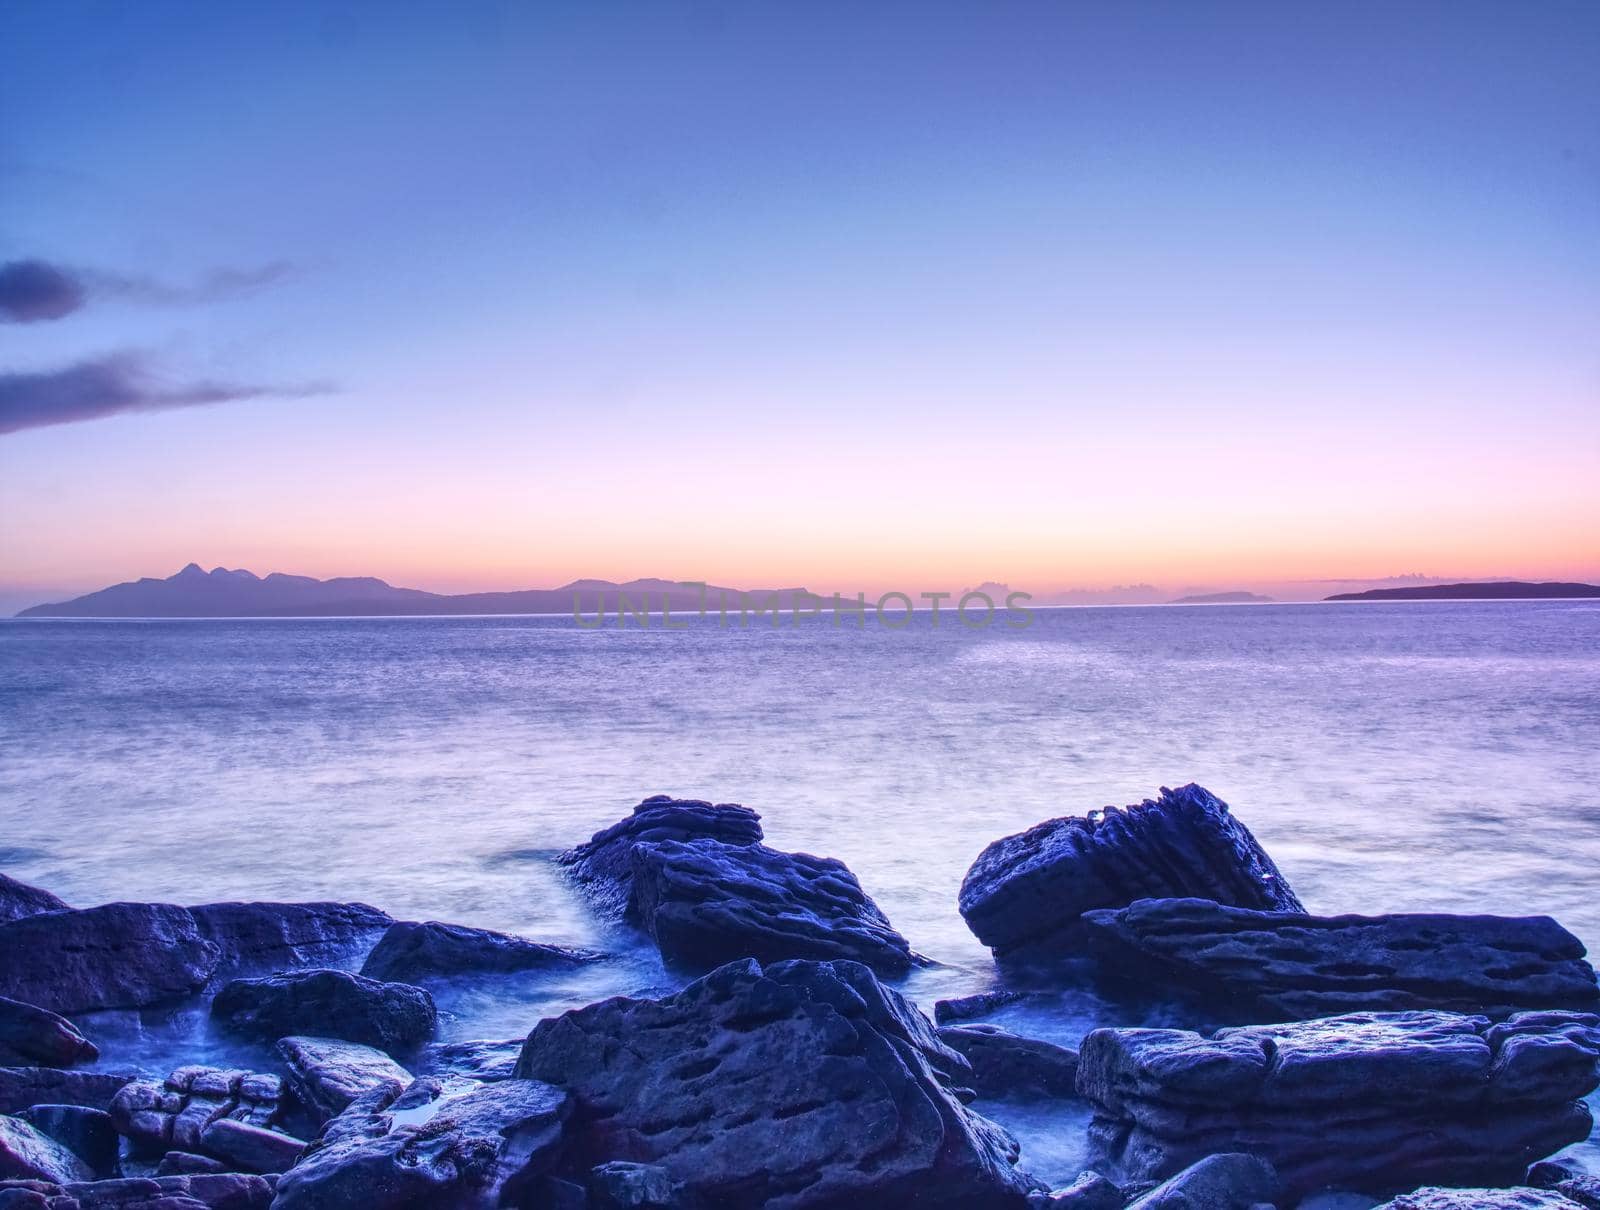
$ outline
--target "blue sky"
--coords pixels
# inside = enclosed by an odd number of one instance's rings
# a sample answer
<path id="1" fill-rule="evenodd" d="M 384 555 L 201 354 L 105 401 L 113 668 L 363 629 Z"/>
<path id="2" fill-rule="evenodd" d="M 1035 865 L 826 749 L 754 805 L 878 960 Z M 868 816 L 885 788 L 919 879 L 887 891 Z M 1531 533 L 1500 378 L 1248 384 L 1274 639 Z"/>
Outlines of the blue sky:
<path id="1" fill-rule="evenodd" d="M 319 574 L 372 573 L 430 588 L 508 587 L 635 573 L 850 588 L 1002 578 L 1038 585 L 1255 582 L 1312 575 L 1600 575 L 1600 8 L 1592 4 L 105 5 L 24 1 L 0 15 L 0 262 L 33 258 L 115 283 L 60 320 L 0 325 L 0 371 L 34 381 L 113 353 L 133 357 L 161 395 L 222 383 L 248 398 L 20 430 L 0 438 L 0 580 L 8 587 L 85 587 L 199 561 Z M 206 283 L 275 266 L 259 288 L 210 291 Z"/>

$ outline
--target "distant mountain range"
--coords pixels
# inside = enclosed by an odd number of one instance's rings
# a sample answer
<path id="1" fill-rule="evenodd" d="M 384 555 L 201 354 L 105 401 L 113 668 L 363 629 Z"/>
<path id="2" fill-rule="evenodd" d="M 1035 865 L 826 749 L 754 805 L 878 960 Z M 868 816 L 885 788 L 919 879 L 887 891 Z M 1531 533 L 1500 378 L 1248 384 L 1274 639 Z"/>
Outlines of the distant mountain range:
<path id="1" fill-rule="evenodd" d="M 558 588 L 448 595 L 394 586 L 374 577 L 343 577 L 326 580 L 275 573 L 260 577 L 249 571 L 215 568 L 208 572 L 193 563 L 167 579 L 144 578 L 120 584 L 61 603 L 40 605 L 22 611 L 17 617 L 230 617 L 471 615 L 476 614 L 572 614 L 576 603 L 586 617 L 601 609 L 614 616 L 620 601 L 634 609 L 644 608 L 659 616 L 664 600 L 674 612 L 740 610 L 740 590 L 712 585 L 702 590 L 673 581 L 642 579 L 620 584 L 602 580 L 579 580 Z M 779 610 L 789 610 L 801 588 L 749 591 L 752 610 L 776 596 Z"/>
<path id="2" fill-rule="evenodd" d="M 1220 592 L 1183 596 L 1169 603 L 1179 605 L 1202 604 L 1273 603 L 1276 598 L 1247 591 L 1224 591 Z"/>
<path id="3" fill-rule="evenodd" d="M 1600 598 L 1600 586 L 1578 583 L 1498 581 L 1489 582 L 1415 586 L 1336 594 L 1325 598 L 1330 601 L 1439 600 L 1557 599 Z"/>

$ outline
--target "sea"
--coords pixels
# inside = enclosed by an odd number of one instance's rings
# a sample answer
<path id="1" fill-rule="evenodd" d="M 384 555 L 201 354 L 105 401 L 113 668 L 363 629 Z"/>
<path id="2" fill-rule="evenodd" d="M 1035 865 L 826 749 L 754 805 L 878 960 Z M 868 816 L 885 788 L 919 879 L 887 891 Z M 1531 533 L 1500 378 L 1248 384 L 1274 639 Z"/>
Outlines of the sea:
<path id="1" fill-rule="evenodd" d="M 197 620 L 9 620 L 0 622 L 0 870 L 85 906 L 107 901 L 362 900 L 403 919 L 451 920 L 613 954 L 571 977 L 494 977 L 438 988 L 441 1040 L 522 1037 L 540 1018 L 614 994 L 662 994 L 685 982 L 636 937 L 594 916 L 554 859 L 653 793 L 742 803 L 761 813 L 769 845 L 841 858 L 915 949 L 939 963 L 900 984 L 919 1005 L 1000 986 L 990 958 L 956 910 L 961 877 L 988 842 L 1048 818 L 1141 801 L 1162 787 L 1198 782 L 1228 802 L 1314 913 L 1425 911 L 1552 915 L 1592 946 L 1600 941 L 1600 602 L 1507 601 L 1037 609 L 1028 625 L 965 626 L 947 611 L 894 626 L 851 618 L 695 618 L 583 627 L 569 617 Z M 266 1062 L 190 1009 L 79 1021 L 103 1045 L 102 1065 L 164 1072 L 185 1062 Z M 1070 1044 L 1098 1025 L 1206 1025 L 1180 1004 L 1121 1002 L 1084 985 L 991 1016 L 1014 1030 Z M 1073 1104 L 994 1100 L 976 1105 L 1020 1138 L 1025 1168 L 1064 1184 L 1083 1166 L 1085 1111 Z M 1570 1156 L 1600 1174 L 1600 1143 L 1593 1139 Z"/>

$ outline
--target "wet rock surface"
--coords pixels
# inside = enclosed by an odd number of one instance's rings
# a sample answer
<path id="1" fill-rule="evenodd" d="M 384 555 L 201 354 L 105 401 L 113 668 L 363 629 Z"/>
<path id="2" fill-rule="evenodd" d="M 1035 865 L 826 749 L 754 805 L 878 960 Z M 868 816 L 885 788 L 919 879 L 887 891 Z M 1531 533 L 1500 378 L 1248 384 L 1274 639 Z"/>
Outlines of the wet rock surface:
<path id="1" fill-rule="evenodd" d="M 1254 1207 L 1275 1204 L 1279 1195 L 1279 1179 L 1271 1165 L 1250 1154 L 1223 1153 L 1206 1157 L 1129 1203 L 1128 1210 L 1250 1210 Z"/>
<path id="2" fill-rule="evenodd" d="M 601 958 L 594 952 L 543 944 L 500 932 L 438 922 L 391 924 L 363 963 L 360 974 L 379 981 L 414 982 L 483 973 L 507 973 L 542 969 L 567 970 Z"/>
<path id="3" fill-rule="evenodd" d="M 633 888 L 632 850 L 637 843 L 709 839 L 732 845 L 754 844 L 764 839 L 759 814 L 738 804 L 715 804 L 701 800 L 682 800 L 659 794 L 643 800 L 628 817 L 597 833 L 588 841 L 562 854 L 559 859 L 575 882 L 583 887 L 597 908 L 619 918 L 627 911 Z"/>
<path id="4" fill-rule="evenodd" d="M 890 976 L 905 973 L 914 963 L 909 944 L 890 924 L 847 867 L 837 860 L 778 851 L 761 844 L 732 845 L 705 839 L 635 843 L 632 851 L 633 889 L 628 914 L 654 939 L 667 961 L 701 971 L 745 957 L 767 962 L 791 959 L 854 960 Z"/>
<path id="5" fill-rule="evenodd" d="M 1175 790 L 1161 789 L 1160 798 L 1125 808 L 1051 820 L 990 844 L 970 868 L 961 886 L 959 907 L 971 930 L 1002 959 L 1018 963 L 1084 956 L 1082 914 L 1093 909 L 1125 906 L 1143 898 L 1197 897 L 1262 910 L 1298 912 L 1304 910 L 1273 862 L 1224 802 L 1195 784 Z"/>
<path id="6" fill-rule="evenodd" d="M 16 1116 L 69 1149 L 85 1163 L 94 1178 L 111 1178 L 118 1174 L 120 1155 L 120 1137 L 108 1113 L 104 1111 L 80 1106 L 40 1104 L 21 1111 Z"/>
<path id="7" fill-rule="evenodd" d="M 208 1128 L 218 1121 L 227 1119 L 262 1127 L 276 1123 L 281 1113 L 281 1082 L 277 1075 L 191 1065 L 175 1070 L 164 1080 L 138 1079 L 127 1084 L 114 1095 L 108 1112 L 117 1130 L 128 1137 L 136 1150 L 155 1157 L 172 1150 L 210 1154 L 202 1140 Z"/>
<path id="8" fill-rule="evenodd" d="M 219 947 L 219 972 L 244 969 L 277 971 L 299 967 L 328 965 L 370 947 L 394 921 L 388 914 L 361 903 L 325 902 L 282 903 L 264 902 L 225 902 L 189 908 L 200 934 Z"/>
<path id="9" fill-rule="evenodd" d="M 273 1200 L 273 1185 L 268 1177 L 228 1173 L 165 1176 L 154 1178 L 128 1178 L 82 1183 L 10 1182 L 0 1183 L 0 1210 L 203 1210 L 268 1210 Z"/>
<path id="10" fill-rule="evenodd" d="M 38 1065 L 67 1067 L 82 1062 L 90 1062 L 98 1057 L 98 1050 L 73 1023 L 54 1013 L 23 1002 L 0 997 L 0 1063 L 11 1065 Z"/>
<path id="11" fill-rule="evenodd" d="M 296 1101 L 310 1113 L 318 1126 L 346 1110 L 358 1097 L 385 1089 L 397 1094 L 412 1082 L 412 1075 L 385 1053 L 373 1047 L 331 1038 L 308 1036 L 292 1036 L 279 1039 L 277 1050 L 285 1065 L 286 1082 Z"/>
<path id="12" fill-rule="evenodd" d="M 1120 909 L 1090 911 L 1083 915 L 1089 949 L 1111 970 L 1137 980 L 1143 988 L 1185 994 L 1238 1017 L 1259 1021 L 1318 1017 L 1347 1012 L 1435 1008 L 1501 1017 L 1536 1008 L 1600 1012 L 1600 989 L 1581 943 L 1550 917 L 1449 916 L 1424 914 L 1332 917 L 1253 911 L 1197 899 L 1144 900 Z"/>
<path id="13" fill-rule="evenodd" d="M 763 967 L 745 960 L 726 965 L 674 995 L 658 1000 L 612 999 L 541 1022 L 529 1036 L 516 1072 L 564 1088 L 575 1100 L 563 1173 L 582 1179 L 594 1166 L 618 1160 L 656 1165 L 693 1196 L 718 1206 L 791 1208 L 851 1205 L 953 1207 L 1015 1206 L 1031 1185 L 1014 1167 L 1017 1146 L 1001 1128 L 964 1108 L 945 1084 L 943 1072 L 965 1073 L 966 1062 L 939 1042 L 927 1020 L 859 963 L 794 961 Z"/>
<path id="14" fill-rule="evenodd" d="M 0 923 L 48 912 L 70 910 L 69 905 L 50 892 L 19 881 L 0 872 Z"/>
<path id="15" fill-rule="evenodd" d="M 981 1096 L 1000 1097 L 1032 1094 L 1055 1097 L 1074 1097 L 1078 1060 L 1077 1051 L 1042 1040 L 1020 1036 L 995 1025 L 972 1024 L 940 1027 L 936 1032 L 940 1041 L 965 1057 L 971 1066 L 970 1087 Z"/>
<path id="16" fill-rule="evenodd" d="M 18 1117 L 0 1115 L 0 1179 L 16 1179 L 61 1182 L 88 1180 L 94 1177 L 91 1167 L 67 1146 Z"/>
<path id="17" fill-rule="evenodd" d="M 1123 1210 L 1130 1198 L 1123 1189 L 1095 1171 L 1085 1171 L 1068 1187 L 1045 1194 L 1033 1194 L 1028 1203 L 1032 1210 Z"/>
<path id="18" fill-rule="evenodd" d="M 1554 1192 L 1523 1187 L 1497 1189 L 1487 1188 L 1454 1188 L 1431 1187 L 1420 1189 L 1385 1202 L 1374 1210 L 1583 1210 L 1580 1204 Z"/>
<path id="19" fill-rule="evenodd" d="M 234 980 L 225 985 L 213 1001 L 211 1015 L 230 1031 L 265 1040 L 309 1034 L 339 1038 L 392 1051 L 414 1048 L 431 1037 L 438 1019 L 433 999 L 424 989 L 405 984 L 374 981 L 347 971 L 319 969 Z"/>
<path id="20" fill-rule="evenodd" d="M 1580 1013 L 1527 1013 L 1493 1026 L 1485 1018 L 1440 1012 L 1364 1014 L 1224 1030 L 1209 1038 L 1186 1030 L 1102 1029 L 1088 1035 L 1080 1052 L 1078 1091 L 1095 1105 L 1090 1136 L 1114 1180 L 1164 1179 L 1209 1154 L 1244 1148 L 1275 1166 L 1289 1196 L 1329 1187 L 1380 1195 L 1430 1182 L 1507 1186 L 1519 1179 L 1529 1161 L 1589 1136 L 1590 1113 L 1579 1099 L 1597 1087 L 1596 1057 L 1600 1055 L 1600 1019 Z"/>
<path id="21" fill-rule="evenodd" d="M 455 1043 L 433 1044 L 423 1049 L 418 1065 L 426 1074 L 443 1075 L 453 1074 L 485 1082 L 511 1078 L 524 1041 L 519 1038 L 506 1040 L 472 1040 Z"/>

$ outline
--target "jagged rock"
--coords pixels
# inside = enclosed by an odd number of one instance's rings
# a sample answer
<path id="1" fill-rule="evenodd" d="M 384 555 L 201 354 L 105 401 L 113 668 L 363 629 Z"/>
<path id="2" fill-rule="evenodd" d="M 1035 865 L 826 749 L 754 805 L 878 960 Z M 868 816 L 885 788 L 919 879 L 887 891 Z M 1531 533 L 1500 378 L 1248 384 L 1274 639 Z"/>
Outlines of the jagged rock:
<path id="1" fill-rule="evenodd" d="M 67 1067 L 79 1062 L 90 1062 L 98 1057 L 98 1050 L 71 1022 L 56 1014 L 28 1003 L 0 997 L 0 1063 Z"/>
<path id="2" fill-rule="evenodd" d="M 47 1067 L 0 1067 L 0 1113 L 14 1113 L 38 1104 L 69 1104 L 107 1110 L 116 1093 L 129 1082 L 140 1077 L 137 1072 L 65 1070 Z"/>
<path id="3" fill-rule="evenodd" d="M 1077 956 L 1082 953 L 1082 913 L 1097 908 L 1120 907 L 1145 898 L 1199 897 L 1254 909 L 1299 912 L 1302 906 L 1270 858 L 1220 799 L 1192 783 L 1175 791 L 1163 788 L 1159 798 L 1126 808 L 1052 820 L 990 844 L 965 875 L 958 905 L 971 930 L 1001 958 L 1017 962 Z"/>
<path id="4" fill-rule="evenodd" d="M 433 1044 L 423 1049 L 420 1066 L 429 1074 L 452 1074 L 486 1082 L 512 1078 L 524 1039 L 501 1040 L 479 1040 Z"/>
<path id="5" fill-rule="evenodd" d="M 431 921 L 420 923 L 401 922 L 391 925 L 368 956 L 360 972 L 365 977 L 386 981 L 411 982 L 479 973 L 505 973 L 542 969 L 567 969 L 597 960 L 601 956 L 592 952 L 538 943 L 500 932 Z"/>
<path id="6" fill-rule="evenodd" d="M 620 1161 L 614 1161 L 596 1166 L 588 1175 L 587 1190 L 591 1210 L 681 1210 L 691 1204 L 682 1182 L 675 1181 L 665 1169 L 658 1166 Z"/>
<path id="7" fill-rule="evenodd" d="M 9 959 L 0 969 L 0 994 L 64 1014 L 104 1009 L 145 1007 L 181 999 L 201 989 L 217 964 L 221 949 L 201 934 L 192 915 L 185 908 L 163 904 L 115 903 L 88 909 L 44 913 L 0 924 L 0 949 Z"/>
<path id="8" fill-rule="evenodd" d="M 319 1125 L 341 1113 L 356 1099 L 376 1089 L 391 1089 L 396 1095 L 412 1082 L 412 1076 L 388 1055 L 372 1047 L 331 1038 L 308 1036 L 293 1036 L 280 1039 L 276 1048 L 286 1065 L 288 1085 L 296 1100 L 315 1117 Z"/>
<path id="9" fill-rule="evenodd" d="M 1029 1205 L 1037 1210 L 1122 1210 L 1130 1199 L 1123 1189 L 1096 1172 L 1086 1171 L 1079 1174 L 1071 1186 L 1048 1194 L 1036 1194 L 1030 1197 Z"/>
<path id="10" fill-rule="evenodd" d="M 280 1179 L 274 1210 L 336 1210 L 359 1205 L 365 1210 L 465 1210 L 515 1204 L 543 1204 L 529 1194 L 554 1165 L 561 1147 L 562 1125 L 571 1108 L 565 1092 L 538 1082 L 518 1079 L 482 1086 L 454 1097 L 437 1081 L 420 1079 L 384 1109 L 368 1114 L 362 1126 L 320 1139 L 301 1161 Z"/>
<path id="11" fill-rule="evenodd" d="M 975 994 L 969 996 L 935 1001 L 934 1020 L 940 1025 L 972 1020 L 991 1014 L 999 1009 L 1027 999 L 1029 994 L 1025 991 L 1008 989 Z"/>
<path id="12" fill-rule="evenodd" d="M 156 1167 L 154 1175 L 159 1176 L 224 1172 L 228 1169 L 220 1160 L 192 1153 L 174 1150 L 166 1153 Z"/>
<path id="13" fill-rule="evenodd" d="M 1395 1198 L 1374 1210 L 1583 1210 L 1581 1205 L 1556 1192 L 1529 1188 L 1451 1188 L 1429 1187 Z"/>
<path id="14" fill-rule="evenodd" d="M 211 1015 L 232 1031 L 267 1040 L 306 1034 L 334 1037 L 391 1050 L 412 1048 L 424 1042 L 434 1031 L 437 1016 L 433 999 L 425 990 L 406 984 L 381 982 L 340 970 L 307 970 L 230 981 L 213 1000 Z"/>
<path id="15" fill-rule="evenodd" d="M 910 949 L 842 861 L 777 851 L 760 844 L 734 845 L 703 839 L 685 842 L 663 841 L 633 844 L 633 894 L 628 913 L 655 940 L 666 960 L 701 970 L 746 957 L 765 963 L 797 958 L 859 961 L 885 976 L 903 975 L 914 963 Z"/>
<path id="16" fill-rule="evenodd" d="M 202 1140 L 207 1129 L 217 1120 L 228 1119 L 264 1128 L 277 1122 L 281 1108 L 281 1082 L 276 1075 L 189 1065 L 174 1071 L 163 1081 L 140 1079 L 127 1084 L 113 1097 L 109 1111 L 114 1127 L 129 1138 L 136 1151 L 153 1156 L 172 1150 L 209 1153 Z"/>
<path id="17" fill-rule="evenodd" d="M 70 910 L 69 905 L 50 892 L 19 881 L 0 872 L 0 923 L 49 912 Z"/>
<path id="18" fill-rule="evenodd" d="M 1062 1097 L 1074 1096 L 1078 1059 L 1077 1051 L 1041 1040 L 1018 1035 L 997 1026 L 985 1024 L 940 1027 L 936 1032 L 939 1040 L 965 1057 L 973 1068 L 969 1086 L 982 1097 L 1000 1097 L 1034 1093 Z"/>
<path id="19" fill-rule="evenodd" d="M 93 1177 L 97 1179 L 116 1177 L 119 1167 L 119 1135 L 106 1111 L 74 1105 L 36 1105 L 15 1115 L 69 1149 L 87 1165 Z"/>
<path id="20" fill-rule="evenodd" d="M 304 1140 L 273 1130 L 224 1117 L 213 1121 L 203 1130 L 198 1141 L 201 1152 L 226 1161 L 230 1170 L 257 1173 L 281 1173 L 292 1166 L 306 1146 Z"/>
<path id="21" fill-rule="evenodd" d="M 83 1181 L 92 1179 L 94 1174 L 88 1163 L 66 1146 L 20 1118 L 0 1115 L 0 1180 L 39 1180 L 55 1182 Z"/>
<path id="22" fill-rule="evenodd" d="M 1549 1008 L 1600 1012 L 1600 989 L 1581 943 L 1550 917 L 1451 916 L 1422 914 L 1326 917 L 1242 909 L 1200 899 L 1142 900 L 1125 908 L 1090 911 L 1083 914 L 1089 948 L 1113 971 L 1137 979 L 1141 987 L 1188 994 L 1253 1021 L 1307 1018 L 1347 1012 L 1436 1008 L 1504 1017 L 1520 1011 Z"/>
<path id="23" fill-rule="evenodd" d="M 268 1210 L 273 1200 L 273 1185 L 269 1177 L 228 1173 L 121 1179 L 61 1184 L 38 1181 L 0 1183 L 0 1210 Z"/>
<path id="24" fill-rule="evenodd" d="M 1345 1016 L 1223 1030 L 1209 1038 L 1181 1029 L 1100 1029 L 1087 1036 L 1080 1051 L 1078 1091 L 1095 1105 L 1090 1137 L 1114 1180 L 1164 1179 L 1209 1154 L 1244 1148 L 1274 1165 L 1292 1197 L 1324 1187 L 1381 1195 L 1427 1181 L 1504 1186 L 1518 1179 L 1529 1160 L 1587 1137 L 1592 1121 L 1580 1098 L 1596 1088 L 1600 1017 L 1558 1012 L 1521 1014 L 1495 1026 L 1482 1017 L 1433 1011 Z"/>
<path id="25" fill-rule="evenodd" d="M 576 1100 L 563 1174 L 582 1179 L 594 1166 L 621 1159 L 658 1166 L 693 1195 L 727 1210 L 855 1205 L 983 1208 L 1019 1204 L 1032 1183 L 1015 1169 L 1017 1145 L 1001 1128 L 964 1108 L 942 1081 L 944 1072 L 966 1075 L 967 1062 L 939 1042 L 927 1020 L 859 963 L 794 961 L 763 967 L 750 960 L 729 964 L 660 1000 L 614 998 L 540 1022 L 528 1037 L 516 1074 L 558 1085 Z"/>
<path id="26" fill-rule="evenodd" d="M 1127 1210 L 1249 1210 L 1253 1207 L 1275 1204 L 1279 1193 L 1279 1178 L 1271 1165 L 1253 1155 L 1238 1153 L 1211 1154 L 1131 1202 Z"/>
<path id="27" fill-rule="evenodd" d="M 558 860 L 568 868 L 571 877 L 586 889 L 597 908 L 620 917 L 625 912 L 632 893 L 632 849 L 637 843 L 710 839 L 733 845 L 755 844 L 764 838 L 758 813 L 737 804 L 714 804 L 700 800 L 677 800 L 663 794 L 644 799 L 627 818 L 594 834 L 591 840 L 562 854 Z"/>
<path id="28" fill-rule="evenodd" d="M 225 902 L 189 908 L 200 934 L 217 945 L 220 952 L 219 970 L 234 971 L 243 969 L 279 971 L 310 966 L 327 966 L 370 947 L 394 921 L 388 914 L 362 903 L 326 902 L 284 903 L 262 902 Z"/>

